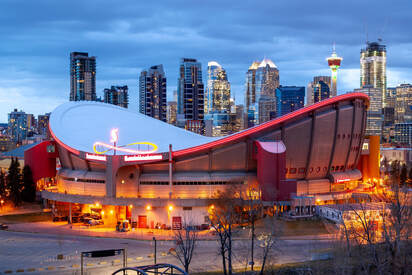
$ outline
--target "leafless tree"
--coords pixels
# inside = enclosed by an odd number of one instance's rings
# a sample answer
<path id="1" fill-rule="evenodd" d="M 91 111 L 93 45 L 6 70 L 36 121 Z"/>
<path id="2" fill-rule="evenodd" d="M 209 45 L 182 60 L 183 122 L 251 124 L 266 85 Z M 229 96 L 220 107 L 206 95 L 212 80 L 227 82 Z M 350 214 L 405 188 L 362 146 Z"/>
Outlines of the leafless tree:
<path id="1" fill-rule="evenodd" d="M 214 230 L 218 238 L 219 250 L 219 254 L 221 255 L 223 271 L 225 275 L 233 275 L 233 269 L 232 265 L 233 261 L 233 236 L 236 226 L 240 224 L 241 220 L 241 207 L 240 209 L 242 193 L 240 186 L 229 186 L 225 191 L 218 193 L 211 203 L 213 203 L 210 210 L 210 214 L 211 226 Z"/>
<path id="2" fill-rule="evenodd" d="M 411 198 L 412 194 L 401 183 L 399 179 L 399 168 L 396 162 L 391 168 L 391 178 L 385 185 L 383 189 L 385 191 L 379 196 L 384 197 L 384 203 L 374 205 L 372 210 L 369 204 L 362 203 L 353 208 L 346 214 L 342 217 L 341 232 L 341 238 L 345 243 L 345 256 L 344 263 L 349 265 L 358 272 L 366 274 L 409 274 L 412 269 L 412 244 L 411 240 L 412 220 L 412 203 Z M 347 274 L 344 269 L 339 269 L 343 274 Z"/>
<path id="3" fill-rule="evenodd" d="M 266 265 L 274 254 L 274 249 L 273 249 L 276 245 L 279 237 L 281 234 L 280 226 L 279 228 L 276 217 L 266 217 L 263 222 L 263 231 L 257 235 L 257 239 L 259 243 L 259 247 L 261 248 L 261 262 L 260 275 L 263 275 L 265 270 Z"/>
<path id="4" fill-rule="evenodd" d="M 400 179 L 400 175 L 396 172 L 400 170 L 395 168 L 396 173 L 392 173 L 391 180 L 389 183 L 390 189 L 386 192 L 384 194 L 386 202 L 386 210 L 382 216 L 382 229 L 383 241 L 385 250 L 388 254 L 390 264 L 390 268 L 394 274 L 406 274 L 407 271 L 412 269 L 410 256 L 412 256 L 411 240 L 412 226 L 412 194 L 403 183 Z"/>
<path id="5" fill-rule="evenodd" d="M 183 227 L 183 229 L 174 231 L 174 240 L 176 244 L 175 253 L 171 254 L 177 258 L 184 267 L 184 268 L 187 273 L 189 272 L 189 268 L 198 239 L 198 232 L 194 226 L 187 225 Z"/>

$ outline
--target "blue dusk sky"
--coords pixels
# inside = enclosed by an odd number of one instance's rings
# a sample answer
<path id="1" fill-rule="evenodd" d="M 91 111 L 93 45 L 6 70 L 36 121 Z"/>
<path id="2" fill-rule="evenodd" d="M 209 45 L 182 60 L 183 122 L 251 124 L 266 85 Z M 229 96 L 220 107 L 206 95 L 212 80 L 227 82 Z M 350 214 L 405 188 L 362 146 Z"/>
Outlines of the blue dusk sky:
<path id="1" fill-rule="evenodd" d="M 381 37 L 387 48 L 387 78 L 389 87 L 412 82 L 412 1 L 373 1 L 351 0 L 340 1 L 256 0 L 226 1 L 222 0 L 150 1 L 125 0 L 121 1 L 73 0 L 69 1 L 43 0 L 0 0 L 0 122 L 7 122 L 7 114 L 15 108 L 37 115 L 52 111 L 55 107 L 69 100 L 69 55 L 71 51 L 84 51 L 97 57 L 97 95 L 102 97 L 102 90 L 112 85 L 129 85 L 130 109 L 138 109 L 138 76 L 142 70 L 157 64 L 163 64 L 166 72 L 169 100 L 176 87 L 180 57 L 197 58 L 203 64 L 204 78 L 208 60 L 218 61 L 226 70 L 232 86 L 232 95 L 238 103 L 243 103 L 246 71 L 253 61 L 269 57 L 280 69 L 280 84 L 305 86 L 316 75 L 330 75 L 325 58 L 331 54 L 332 45 L 335 41 L 337 54 L 344 58 L 338 77 L 338 92 L 343 93 L 359 87 L 359 53 L 367 38 L 372 42 Z"/>

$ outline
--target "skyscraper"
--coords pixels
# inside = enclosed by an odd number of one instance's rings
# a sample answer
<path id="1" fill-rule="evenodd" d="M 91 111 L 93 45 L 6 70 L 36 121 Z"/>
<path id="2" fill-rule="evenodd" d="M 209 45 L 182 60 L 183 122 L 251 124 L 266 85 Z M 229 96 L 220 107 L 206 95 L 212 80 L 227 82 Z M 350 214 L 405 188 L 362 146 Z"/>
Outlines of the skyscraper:
<path id="1" fill-rule="evenodd" d="M 382 105 L 386 105 L 383 109 L 383 115 L 384 117 L 382 133 L 382 140 L 385 142 L 390 142 L 392 141 L 394 136 L 395 114 L 396 92 L 396 88 L 392 87 L 388 87 L 386 90 L 386 95 L 385 99 L 386 103 Z"/>
<path id="2" fill-rule="evenodd" d="M 110 90 L 109 88 L 104 89 L 104 102 L 126 108 L 128 108 L 128 86 L 126 85 L 124 86 L 111 86 Z"/>
<path id="3" fill-rule="evenodd" d="M 202 132 L 202 127 L 204 116 L 204 85 L 202 81 L 202 72 L 201 63 L 195 59 L 187 58 L 181 58 L 180 64 L 177 95 L 178 99 L 177 106 L 177 123 L 179 127 L 184 127 L 188 130 L 200 133 Z"/>
<path id="4" fill-rule="evenodd" d="M 28 131 L 27 120 L 27 115 L 25 112 L 14 109 L 14 111 L 8 114 L 8 134 L 13 142 L 18 143 L 20 143 L 27 138 Z"/>
<path id="5" fill-rule="evenodd" d="M 247 127 L 251 127 L 269 120 L 276 115 L 276 99 L 275 92 L 277 87 L 279 87 L 279 71 L 276 65 L 270 59 L 265 59 L 261 62 L 253 62 L 246 74 L 246 84 L 245 105 L 245 109 L 247 117 Z"/>
<path id="6" fill-rule="evenodd" d="M 410 84 L 402 84 L 396 87 L 395 108 L 395 123 L 401 123 L 412 122 L 412 85 Z"/>
<path id="7" fill-rule="evenodd" d="M 366 85 L 372 85 L 373 88 L 377 88 L 381 90 L 383 103 L 383 107 L 387 106 L 386 105 L 386 87 L 387 83 L 386 74 L 386 46 L 380 44 L 376 42 L 367 43 L 367 48 L 361 49 L 360 58 L 360 86 L 361 88 Z"/>
<path id="8" fill-rule="evenodd" d="M 360 92 L 364 93 L 368 95 L 370 100 L 370 104 L 367 113 L 367 123 L 365 135 L 370 136 L 381 136 L 382 132 L 383 121 L 382 104 L 382 92 L 380 88 L 376 88 L 371 85 L 365 85 L 359 89 L 355 89 L 354 92 Z"/>
<path id="9" fill-rule="evenodd" d="M 335 50 L 335 44 L 333 47 L 333 51 L 331 56 L 327 58 L 328 66 L 330 67 L 331 71 L 332 80 L 331 87 L 331 96 L 333 97 L 337 95 L 337 73 L 338 69 L 340 66 L 343 59 L 342 57 L 338 57 Z"/>
<path id="10" fill-rule="evenodd" d="M 145 70 L 141 72 L 139 80 L 139 109 L 141 113 L 155 118 L 161 120 L 165 122 L 167 121 L 167 112 L 166 77 L 165 73 L 163 69 L 163 65 L 156 65 L 151 67 L 147 71 Z"/>
<path id="11" fill-rule="evenodd" d="M 205 105 L 205 114 L 215 112 L 219 112 L 228 113 L 230 110 L 230 84 L 227 77 L 226 71 L 221 66 L 221 65 L 214 61 L 208 62 L 208 73 L 207 88 L 204 105 Z"/>
<path id="12" fill-rule="evenodd" d="M 310 105 L 331 97 L 331 93 L 330 89 L 331 83 L 331 77 L 329 76 L 315 76 L 313 81 L 308 84 L 307 91 L 306 99 L 307 101 L 307 105 Z"/>
<path id="13" fill-rule="evenodd" d="M 80 52 L 71 52 L 70 57 L 70 101 L 83 101 L 81 100 L 96 101 L 96 56 L 89 57 L 88 53 Z"/>
<path id="14" fill-rule="evenodd" d="M 208 62 L 208 74 L 207 87 L 205 99 L 205 114 L 204 118 L 207 128 L 205 132 L 206 135 L 217 136 L 225 135 L 232 130 L 230 130 L 230 111 L 231 107 L 230 88 L 230 84 L 227 77 L 226 71 L 215 61 Z"/>
<path id="15" fill-rule="evenodd" d="M 305 87 L 289 86 L 279 86 L 276 90 L 277 115 L 279 117 L 304 107 Z"/>

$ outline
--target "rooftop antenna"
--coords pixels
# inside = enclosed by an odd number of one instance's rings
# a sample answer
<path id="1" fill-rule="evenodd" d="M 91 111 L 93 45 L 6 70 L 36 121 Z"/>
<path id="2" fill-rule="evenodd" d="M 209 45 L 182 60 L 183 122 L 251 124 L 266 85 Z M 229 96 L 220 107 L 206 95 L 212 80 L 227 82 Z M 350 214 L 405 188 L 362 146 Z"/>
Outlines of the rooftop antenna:
<path id="1" fill-rule="evenodd" d="M 333 45 L 332 52 L 335 53 L 336 53 L 336 45 L 335 41 L 333 41 Z"/>
<path id="2" fill-rule="evenodd" d="M 378 42 L 382 42 L 383 40 L 384 32 L 388 23 L 388 17 L 386 17 L 384 23 L 383 27 L 382 27 L 380 35 L 378 39 Z"/>

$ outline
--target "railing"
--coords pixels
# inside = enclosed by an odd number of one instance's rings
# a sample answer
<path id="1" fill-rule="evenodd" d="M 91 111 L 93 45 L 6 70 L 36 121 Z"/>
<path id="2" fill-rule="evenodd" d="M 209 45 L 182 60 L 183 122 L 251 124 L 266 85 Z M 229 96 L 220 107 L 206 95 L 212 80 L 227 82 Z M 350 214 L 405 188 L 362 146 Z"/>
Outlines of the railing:
<path id="1" fill-rule="evenodd" d="M 128 267 L 122 268 L 111 274 L 114 275 L 131 275 L 129 274 L 138 275 L 147 275 L 151 274 L 162 275 L 187 275 L 187 273 L 180 268 L 174 265 L 170 264 L 157 264 L 153 265 L 149 265 L 136 267 Z M 132 274 L 131 272 L 127 271 L 132 271 Z"/>

